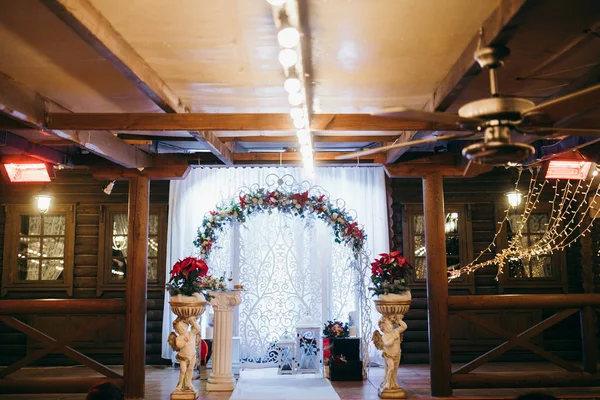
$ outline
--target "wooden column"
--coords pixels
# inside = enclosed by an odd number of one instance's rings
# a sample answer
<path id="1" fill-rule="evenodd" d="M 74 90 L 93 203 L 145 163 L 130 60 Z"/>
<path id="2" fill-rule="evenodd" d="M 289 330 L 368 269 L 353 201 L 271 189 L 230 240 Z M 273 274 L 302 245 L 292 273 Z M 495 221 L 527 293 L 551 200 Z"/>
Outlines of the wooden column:
<path id="1" fill-rule="evenodd" d="M 592 307 L 586 306 L 580 312 L 580 323 L 582 346 L 583 363 L 584 371 L 590 373 L 597 373 L 598 353 L 597 326 L 596 314 Z M 580 237 L 581 251 L 582 281 L 584 293 L 594 293 L 594 271 L 592 241 L 591 233 L 587 233 L 586 236 Z M 583 220 L 581 226 L 585 227 L 589 226 L 591 220 L 589 215 L 586 215 Z"/>
<path id="2" fill-rule="evenodd" d="M 426 255 L 427 289 L 429 336 L 430 375 L 431 383 L 431 395 L 437 397 L 446 397 L 452 395 L 451 378 L 450 344 L 448 321 L 448 282 L 446 265 L 445 220 L 443 190 L 443 179 L 440 173 L 423 176 L 424 222 Z"/>
<path id="3" fill-rule="evenodd" d="M 126 285 L 126 323 L 124 352 L 124 379 L 125 399 L 130 400 L 144 399 L 145 381 L 146 325 L 147 287 L 147 256 L 149 205 L 149 178 L 141 177 L 129 178 L 128 231 L 128 243 Z"/>

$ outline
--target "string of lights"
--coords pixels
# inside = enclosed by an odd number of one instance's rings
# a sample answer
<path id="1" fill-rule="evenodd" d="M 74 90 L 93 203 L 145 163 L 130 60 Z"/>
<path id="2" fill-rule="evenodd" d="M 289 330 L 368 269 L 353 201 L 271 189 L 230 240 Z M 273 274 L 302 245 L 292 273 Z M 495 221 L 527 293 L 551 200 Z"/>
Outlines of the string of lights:
<path id="1" fill-rule="evenodd" d="M 450 272 L 450 279 L 458 278 L 463 274 L 469 274 L 481 268 L 489 266 L 498 266 L 496 280 L 502 274 L 506 265 L 511 261 L 519 260 L 526 262 L 541 257 L 547 257 L 555 252 L 564 250 L 591 231 L 594 219 L 600 215 L 600 207 L 593 209 L 600 199 L 600 183 L 594 180 L 596 173 L 588 180 L 578 180 L 576 185 L 570 180 L 563 181 L 557 180 L 553 187 L 553 198 L 549 202 L 552 207 L 547 221 L 544 227 L 545 231 L 538 240 L 532 243 L 522 241 L 528 226 L 528 221 L 539 205 L 545 188 L 550 182 L 546 179 L 539 179 L 540 168 L 535 173 L 530 170 L 531 174 L 523 212 L 511 217 L 511 205 L 505 210 L 503 219 L 499 224 L 491 243 L 472 261 L 464 267 L 458 268 Z M 493 248 L 498 248 L 498 241 L 499 235 L 507 232 L 507 222 L 512 230 L 512 236 L 506 249 L 500 249 L 493 253 Z M 518 177 L 515 184 L 515 191 L 517 191 L 524 170 L 520 167 Z M 585 219 L 588 214 L 592 217 L 589 222 L 585 224 Z M 479 261 L 484 257 L 492 257 L 487 260 Z"/>
<path id="2" fill-rule="evenodd" d="M 305 85 L 305 73 L 302 61 L 302 48 L 299 15 L 298 0 L 266 0 L 271 6 L 276 27 L 278 31 L 277 38 L 280 48 L 278 59 L 283 68 L 285 78 L 283 86 L 288 95 L 288 101 L 290 105 L 290 116 L 296 129 L 296 133 L 304 167 L 308 175 L 312 175 L 314 168 L 312 138 L 310 124 L 310 111 L 308 105 L 307 91 Z"/>

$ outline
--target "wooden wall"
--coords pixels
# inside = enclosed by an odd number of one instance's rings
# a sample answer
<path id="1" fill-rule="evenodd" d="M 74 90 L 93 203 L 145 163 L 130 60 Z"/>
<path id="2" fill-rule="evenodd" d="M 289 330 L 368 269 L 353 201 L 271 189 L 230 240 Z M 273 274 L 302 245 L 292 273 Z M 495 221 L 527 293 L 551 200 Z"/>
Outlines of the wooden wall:
<path id="1" fill-rule="evenodd" d="M 54 204 L 76 204 L 75 251 L 74 262 L 73 299 L 97 298 L 96 292 L 98 271 L 99 229 L 103 205 L 122 204 L 127 206 L 128 194 L 128 181 L 117 181 L 110 196 L 102 192 L 108 182 L 95 180 L 87 169 L 57 170 L 57 178 L 46 187 L 54 198 Z M 110 364 L 122 364 L 124 329 L 124 316 L 118 316 L 107 328 L 89 335 L 79 342 L 74 347 L 102 362 Z M 164 364 L 165 360 L 160 357 L 164 287 L 148 290 L 147 339 L 147 364 Z M 0 323 L 0 365 L 7 365 L 22 357 L 29 351 L 39 348 L 40 344 Z M 31 325 L 55 337 L 59 337 L 86 323 L 95 316 L 85 316 L 79 317 L 64 315 L 66 316 L 37 316 L 21 317 L 28 320 Z M 43 188 L 39 184 L 11 184 L 4 182 L 0 185 L 0 204 L 26 204 L 32 201 L 33 196 Z M 168 205 L 169 181 L 151 181 L 150 192 L 150 203 Z M 10 292 L 3 298 L 67 298 L 66 293 L 56 292 Z M 67 364 L 71 361 L 58 353 L 44 358 L 37 364 Z M 4 244 L 4 231 L 5 211 L 3 207 L 0 216 L 0 268 L 4 268 L 1 251 Z M 124 298 L 126 293 L 122 290 L 104 291 L 101 298 Z"/>
<path id="2" fill-rule="evenodd" d="M 57 171 L 57 179 L 48 186 L 58 204 L 76 204 L 76 237 L 75 241 L 74 298 L 95 298 L 98 272 L 99 230 L 102 206 L 108 204 L 127 204 L 127 181 L 117 182 L 110 197 L 102 192 L 107 182 L 95 181 L 87 169 Z M 444 179 L 445 204 L 467 204 L 469 208 L 473 254 L 477 255 L 492 241 L 495 232 L 498 208 L 505 209 L 505 192 L 513 188 L 515 178 L 509 171 L 497 170 L 473 179 Z M 542 288 L 534 284 L 513 288 L 504 288 L 496 279 L 496 267 L 489 267 L 476 271 L 471 288 L 449 288 L 452 295 L 468 294 L 470 290 L 476 294 L 563 292 L 581 292 L 580 248 L 577 244 L 568 251 L 564 287 Z M 428 336 L 426 294 L 424 289 L 413 289 L 413 306 L 406 318 L 409 328 L 404 337 L 403 363 L 428 363 Z M 452 356 L 454 362 L 468 361 L 501 343 L 500 339 L 451 315 L 452 341 Z M 394 249 L 403 248 L 403 205 L 422 203 L 422 183 L 420 179 L 390 179 L 388 191 L 391 214 L 391 242 Z M 120 316 L 110 328 L 92 335 L 75 346 L 103 362 L 117 364 L 122 362 L 124 320 Z M 578 315 L 576 315 L 541 334 L 536 340 L 547 349 L 567 359 L 581 359 Z M 163 290 L 148 290 L 147 364 L 166 363 L 160 358 Z M 11 363 L 40 345 L 0 323 L 0 365 Z M 541 320 L 553 310 L 487 313 L 486 318 L 496 321 L 502 321 L 505 328 L 519 332 Z M 41 185 L 23 184 L 19 185 L 3 182 L 0 186 L 0 203 L 5 204 L 26 204 L 41 189 Z M 68 316 L 57 318 L 31 316 L 30 322 L 51 333 L 67 332 L 74 327 L 86 322 L 86 317 L 76 318 Z M 169 181 L 151 181 L 151 204 L 168 204 Z M 49 298 L 66 297 L 66 293 L 22 292 L 10 292 L 5 298 Z M 501 360 L 537 360 L 530 352 L 515 350 L 506 354 Z M 599 265 L 598 244 L 600 240 L 600 223 L 595 223 L 593 234 L 593 246 L 594 266 Z M 5 214 L 3 209 L 0 213 L 0 268 L 3 268 L 2 254 Z M 68 363 L 66 359 L 58 354 L 42 359 L 45 364 Z M 124 298 L 124 291 L 104 291 L 102 298 Z"/>
<path id="3" fill-rule="evenodd" d="M 497 223 L 504 215 L 496 212 L 507 208 L 505 193 L 513 189 L 516 176 L 509 170 L 497 168 L 491 172 L 472 179 L 458 178 L 444 180 L 445 205 L 464 204 L 469 208 L 473 255 L 476 256 L 490 244 L 496 231 Z M 563 287 L 540 287 L 534 282 L 517 287 L 509 287 L 496 279 L 497 267 L 491 266 L 477 270 L 470 285 L 451 286 L 449 290 L 451 295 L 473 294 L 546 293 L 581 292 L 580 246 L 576 244 L 566 253 L 566 270 Z M 468 362 L 503 342 L 498 337 L 451 314 L 450 317 L 452 362 Z M 428 327 L 427 318 L 426 293 L 424 289 L 413 289 L 413 304 L 406 318 L 408 326 L 403 346 L 403 361 L 410 363 L 425 363 L 429 361 L 427 338 Z M 405 205 L 422 202 L 422 179 L 397 178 L 389 180 L 389 190 L 391 194 L 392 230 L 392 249 L 404 249 L 403 236 L 403 210 Z M 564 358 L 574 360 L 581 360 L 581 346 L 578 315 L 576 314 L 548 330 L 536 338 L 538 344 Z M 485 313 L 484 318 L 497 323 L 501 321 L 503 327 L 515 333 L 519 333 L 552 314 L 554 310 L 524 310 L 526 311 Z M 523 350 L 514 350 L 505 354 L 500 361 L 539 360 L 533 353 Z M 493 258 L 491 254 L 482 257 L 481 261 Z M 600 225 L 595 232 L 600 239 Z"/>

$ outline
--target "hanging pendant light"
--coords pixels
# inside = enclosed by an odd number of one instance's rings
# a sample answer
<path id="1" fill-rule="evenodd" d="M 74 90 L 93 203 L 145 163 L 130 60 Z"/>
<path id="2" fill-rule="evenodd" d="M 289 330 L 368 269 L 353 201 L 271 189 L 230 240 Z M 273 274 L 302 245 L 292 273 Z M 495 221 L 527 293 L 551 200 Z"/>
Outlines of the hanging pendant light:
<path id="1" fill-rule="evenodd" d="M 522 196 L 521 192 L 517 190 L 513 190 L 513 191 L 506 193 L 507 198 L 510 206 L 513 208 L 517 208 L 521 202 L 522 198 Z"/>
<path id="2" fill-rule="evenodd" d="M 47 213 L 49 211 L 53 197 L 46 193 L 45 188 L 41 193 L 36 196 L 35 195 L 37 209 L 40 214 L 43 215 Z"/>

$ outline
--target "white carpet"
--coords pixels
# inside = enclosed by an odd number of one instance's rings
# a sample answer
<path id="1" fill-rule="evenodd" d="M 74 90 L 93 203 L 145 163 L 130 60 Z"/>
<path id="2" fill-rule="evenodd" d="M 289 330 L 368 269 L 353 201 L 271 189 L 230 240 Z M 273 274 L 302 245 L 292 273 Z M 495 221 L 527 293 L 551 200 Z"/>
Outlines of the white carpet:
<path id="1" fill-rule="evenodd" d="M 269 368 L 267 369 L 249 369 L 241 371 L 240 377 L 232 394 L 229 400 L 266 400 L 270 399 L 289 400 L 311 399 L 312 400 L 338 400 L 340 399 L 328 380 L 324 378 L 319 374 L 287 375 L 277 375 L 277 368 Z"/>

